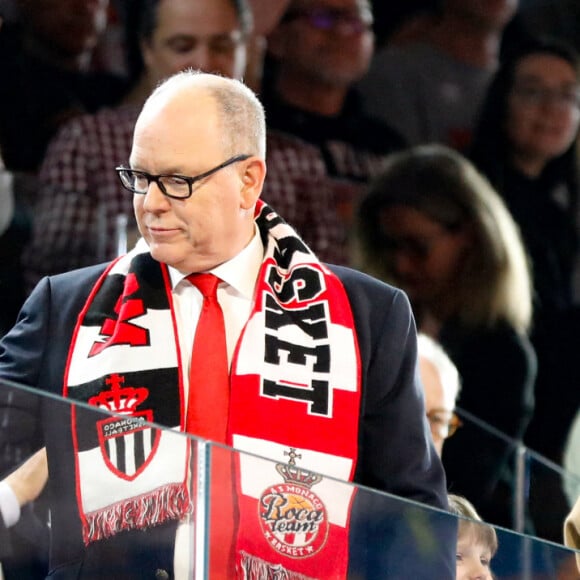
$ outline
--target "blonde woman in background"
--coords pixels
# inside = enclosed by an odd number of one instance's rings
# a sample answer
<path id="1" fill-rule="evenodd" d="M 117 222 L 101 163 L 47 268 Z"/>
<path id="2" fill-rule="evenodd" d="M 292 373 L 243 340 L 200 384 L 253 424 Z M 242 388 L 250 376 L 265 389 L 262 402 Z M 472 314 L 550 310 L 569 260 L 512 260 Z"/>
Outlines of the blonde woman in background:
<path id="1" fill-rule="evenodd" d="M 436 339 L 443 347 L 459 371 L 462 386 L 458 406 L 516 441 L 521 439 L 532 414 L 536 359 L 528 335 L 532 310 L 532 287 L 526 254 L 516 225 L 501 199 L 488 182 L 465 157 L 442 145 L 419 146 L 391 156 L 382 173 L 371 185 L 358 209 L 354 256 L 355 266 L 405 290 L 411 301 L 419 330 Z M 445 444 L 443 458 L 450 490 L 470 498 L 486 521 L 503 526 L 511 525 L 511 488 L 514 481 L 509 469 L 512 447 L 503 440 L 488 434 L 472 423 L 466 421 L 459 433 Z"/>

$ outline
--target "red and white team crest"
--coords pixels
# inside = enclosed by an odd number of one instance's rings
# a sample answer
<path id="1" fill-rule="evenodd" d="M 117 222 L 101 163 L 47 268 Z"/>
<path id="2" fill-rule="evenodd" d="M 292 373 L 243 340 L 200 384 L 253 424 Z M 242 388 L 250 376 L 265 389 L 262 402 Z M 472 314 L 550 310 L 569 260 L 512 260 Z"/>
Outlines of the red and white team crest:
<path id="1" fill-rule="evenodd" d="M 152 428 L 145 423 L 153 421 L 153 414 L 151 410 L 136 411 L 136 409 L 149 395 L 148 389 L 144 387 L 132 387 L 120 388 L 125 378 L 115 374 L 106 379 L 106 383 L 111 385 L 111 390 L 102 392 L 98 395 L 88 400 L 90 404 L 121 415 L 117 417 L 107 417 L 101 420 L 97 421 L 96 425 L 100 447 L 105 463 L 114 474 L 123 479 L 133 480 L 144 470 L 154 457 L 158 445 L 161 432 L 157 429 Z"/>
<path id="2" fill-rule="evenodd" d="M 284 483 L 272 485 L 262 492 L 259 502 L 259 517 L 262 531 L 266 540 L 273 549 L 287 557 L 296 558 L 307 558 L 319 552 L 325 544 L 328 536 L 329 526 L 327 510 L 320 498 L 311 490 L 312 486 L 321 481 L 320 476 L 296 466 L 295 459 L 298 455 L 291 448 L 289 464 L 276 464 L 276 469 L 284 479 Z"/>

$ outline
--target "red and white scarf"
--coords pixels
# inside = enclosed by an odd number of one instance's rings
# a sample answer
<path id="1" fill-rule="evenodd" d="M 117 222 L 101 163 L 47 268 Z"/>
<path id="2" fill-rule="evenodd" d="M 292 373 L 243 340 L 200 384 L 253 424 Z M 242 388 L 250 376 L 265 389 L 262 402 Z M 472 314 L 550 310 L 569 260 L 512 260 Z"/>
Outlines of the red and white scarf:
<path id="1" fill-rule="evenodd" d="M 263 202 L 257 203 L 256 222 L 266 250 L 259 274 L 252 311 L 237 345 L 232 364 L 228 444 L 242 451 L 236 464 L 239 516 L 236 552 L 238 574 L 245 578 L 344 578 L 348 559 L 348 517 L 352 494 L 351 487 L 332 480 L 352 481 L 356 464 L 360 397 L 360 360 L 350 303 L 340 280 L 316 258 L 291 227 Z M 75 400 L 114 412 L 117 416 L 105 416 L 82 405 L 73 410 L 73 433 L 76 455 L 77 496 L 86 544 L 128 529 L 143 529 L 173 519 L 183 519 L 192 509 L 187 486 L 190 454 L 189 439 L 178 435 L 185 427 L 183 373 L 168 270 L 139 247 L 112 263 L 96 283 L 77 322 L 65 375 L 64 394 Z M 156 430 L 149 422 L 166 426 Z"/>

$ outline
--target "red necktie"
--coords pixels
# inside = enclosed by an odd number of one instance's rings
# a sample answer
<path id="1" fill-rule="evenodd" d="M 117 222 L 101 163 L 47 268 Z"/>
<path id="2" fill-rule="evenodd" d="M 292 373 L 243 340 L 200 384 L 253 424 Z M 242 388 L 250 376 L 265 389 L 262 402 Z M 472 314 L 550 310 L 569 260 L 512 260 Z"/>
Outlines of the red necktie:
<path id="1" fill-rule="evenodd" d="M 187 279 L 199 289 L 203 297 L 203 303 L 195 335 L 190 366 L 190 374 L 186 428 L 187 432 L 220 443 L 225 443 L 228 418 L 230 390 L 224 318 L 222 310 L 217 300 L 217 287 L 220 281 L 214 274 L 191 274 Z M 234 539 L 234 518 L 232 453 L 227 449 L 214 446 L 212 450 L 211 472 L 210 547 L 210 570 L 212 578 L 225 578 L 232 577 L 234 557 L 233 545 Z"/>
<path id="2" fill-rule="evenodd" d="M 226 443 L 226 434 L 229 405 L 229 371 L 223 313 L 217 299 L 217 287 L 220 281 L 214 274 L 191 274 L 187 279 L 198 288 L 203 296 L 203 304 L 195 335 L 190 366 L 190 374 L 186 429 L 189 433 L 222 443 Z"/>

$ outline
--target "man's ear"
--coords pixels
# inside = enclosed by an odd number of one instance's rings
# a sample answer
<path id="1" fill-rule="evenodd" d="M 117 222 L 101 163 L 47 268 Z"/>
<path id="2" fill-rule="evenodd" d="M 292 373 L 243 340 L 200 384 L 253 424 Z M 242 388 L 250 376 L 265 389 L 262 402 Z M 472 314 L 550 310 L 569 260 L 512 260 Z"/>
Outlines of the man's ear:
<path id="1" fill-rule="evenodd" d="M 145 65 L 145 70 L 151 70 L 154 66 L 151 47 L 148 41 L 142 39 L 139 44 L 142 57 L 143 61 Z"/>
<path id="2" fill-rule="evenodd" d="M 241 176 L 241 207 L 248 210 L 254 206 L 261 194 L 266 174 L 266 165 L 264 160 L 257 157 L 253 157 L 245 162 L 243 172 Z"/>

